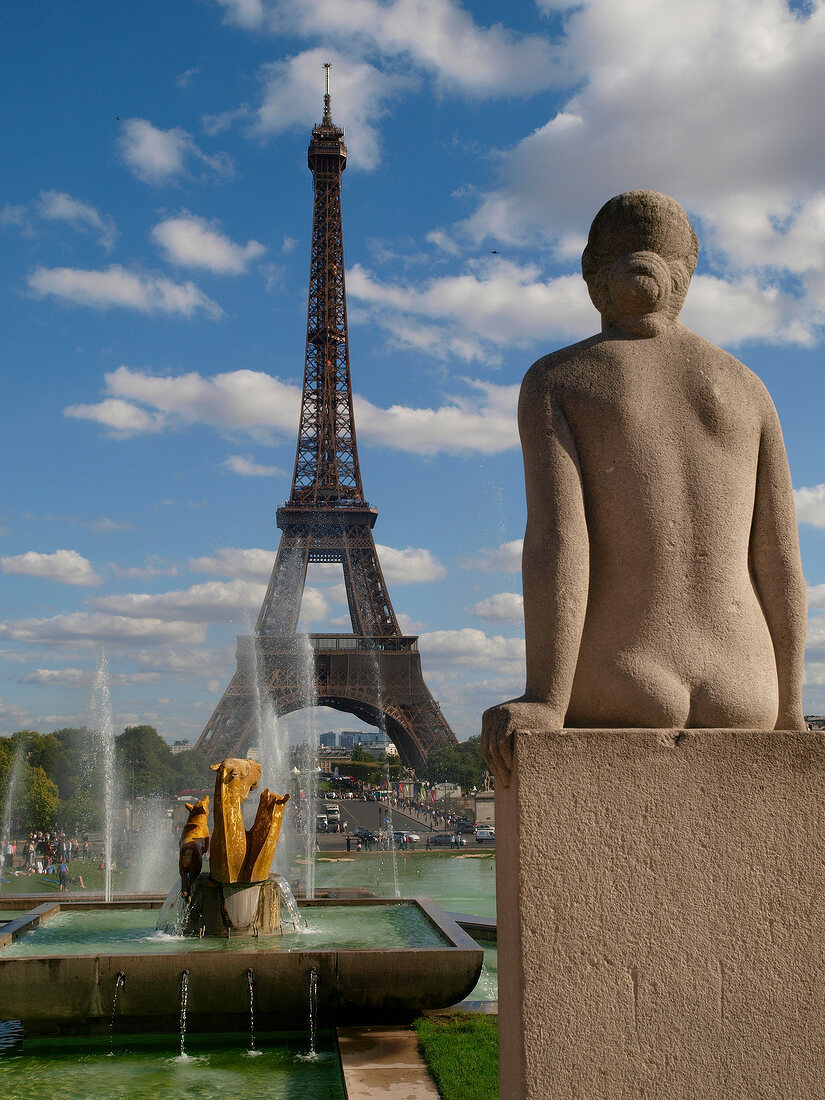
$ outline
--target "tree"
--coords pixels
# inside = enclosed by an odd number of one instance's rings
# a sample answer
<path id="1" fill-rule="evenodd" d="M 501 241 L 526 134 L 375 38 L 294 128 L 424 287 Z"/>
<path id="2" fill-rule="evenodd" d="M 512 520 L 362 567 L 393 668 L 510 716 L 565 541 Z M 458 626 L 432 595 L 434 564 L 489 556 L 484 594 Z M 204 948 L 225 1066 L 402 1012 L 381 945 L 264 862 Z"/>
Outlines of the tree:
<path id="1" fill-rule="evenodd" d="M 27 810 L 25 819 L 28 823 L 27 830 L 52 828 L 56 820 L 59 803 L 59 795 L 57 786 L 46 774 L 43 768 L 26 765 L 24 770 L 26 774 L 26 800 Z"/>
<path id="2" fill-rule="evenodd" d="M 96 799 L 89 791 L 79 790 L 66 801 L 61 801 L 57 816 L 57 825 L 71 835 L 91 831 L 97 831 L 104 827 L 105 810 L 100 799 Z"/>
<path id="3" fill-rule="evenodd" d="M 214 774 L 210 769 L 207 759 L 200 753 L 193 750 L 187 750 L 177 754 L 171 754 L 171 764 L 175 777 L 175 793 L 182 790 L 196 790 L 211 789 L 214 783 Z"/>
<path id="4" fill-rule="evenodd" d="M 154 727 L 146 725 L 128 727 L 116 739 L 116 758 L 120 771 L 123 793 L 130 798 L 152 795 L 167 795 L 173 792 L 176 784 L 171 749 Z"/>
<path id="5" fill-rule="evenodd" d="M 480 736 L 475 736 L 462 743 L 437 747 L 430 752 L 426 763 L 421 771 L 422 777 L 431 783 L 449 782 L 459 784 L 464 792 L 474 787 L 479 788 L 483 786 L 487 767 L 482 755 Z"/>

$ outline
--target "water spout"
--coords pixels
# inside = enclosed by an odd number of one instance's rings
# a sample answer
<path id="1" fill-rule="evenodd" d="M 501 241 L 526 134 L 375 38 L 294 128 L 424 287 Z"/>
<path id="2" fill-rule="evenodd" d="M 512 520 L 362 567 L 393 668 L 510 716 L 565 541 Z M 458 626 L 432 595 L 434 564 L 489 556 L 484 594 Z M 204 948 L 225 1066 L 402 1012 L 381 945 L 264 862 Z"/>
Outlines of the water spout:
<path id="1" fill-rule="evenodd" d="M 116 977 L 113 995 L 111 1019 L 110 1022 L 110 1056 L 114 1054 L 114 1036 L 115 1018 L 119 991 L 126 984 L 126 977 L 125 972 L 119 971 Z"/>
<path id="2" fill-rule="evenodd" d="M 254 973 L 251 967 L 246 970 L 249 996 L 250 1026 L 250 1047 L 247 1053 L 251 1056 L 262 1053 L 256 1050 L 255 1043 L 254 997 L 255 984 Z"/>
<path id="3" fill-rule="evenodd" d="M 102 764 L 105 817 L 104 863 L 105 871 L 105 902 L 112 901 L 112 867 L 116 788 L 115 777 L 115 738 L 108 675 L 108 665 L 105 653 L 101 650 L 94 678 L 90 710 L 98 748 L 98 756 Z"/>
<path id="4" fill-rule="evenodd" d="M 185 970 L 181 972 L 180 981 L 180 1057 L 185 1058 L 185 1043 L 186 1023 L 189 983 L 189 970 Z"/>
<path id="5" fill-rule="evenodd" d="M 316 968 L 312 967 L 309 972 L 308 980 L 309 986 L 309 1021 L 310 1043 L 308 1058 L 314 1061 L 317 1057 L 316 1048 L 317 1012 L 318 986 L 318 972 Z"/>
<path id="6" fill-rule="evenodd" d="M 13 839 L 13 807 L 16 800 L 25 758 L 25 744 L 22 737 L 18 742 L 8 780 L 2 832 L 0 836 L 0 872 L 4 869 L 6 858 L 6 849 Z M 12 869 L 11 860 L 9 860 L 9 873 Z"/>
<path id="7" fill-rule="evenodd" d="M 303 806 L 305 829 L 304 876 L 305 898 L 312 900 L 315 895 L 315 863 L 317 824 L 317 777 L 319 758 L 319 742 L 315 711 L 317 697 L 314 653 L 309 634 L 297 634 L 300 661 L 299 672 L 303 697 L 308 701 L 305 711 L 305 739 L 302 757 L 302 784 L 305 795 Z"/>

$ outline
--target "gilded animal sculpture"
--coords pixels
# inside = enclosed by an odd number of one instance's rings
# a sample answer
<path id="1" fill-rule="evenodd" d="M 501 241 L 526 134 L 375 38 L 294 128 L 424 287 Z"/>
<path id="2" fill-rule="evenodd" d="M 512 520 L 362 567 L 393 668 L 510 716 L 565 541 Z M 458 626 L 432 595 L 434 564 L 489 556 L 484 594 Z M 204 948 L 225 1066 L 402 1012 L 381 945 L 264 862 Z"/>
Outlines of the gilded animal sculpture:
<path id="1" fill-rule="evenodd" d="M 189 812 L 189 817 L 181 835 L 179 857 L 179 871 L 181 879 L 181 896 L 185 899 L 189 899 L 193 884 L 201 872 L 203 857 L 208 853 L 210 836 L 208 824 L 209 796 L 206 796 L 194 803 L 186 803 L 186 808 Z"/>
<path id="2" fill-rule="evenodd" d="M 211 877 L 221 883 L 260 881 L 267 878 L 278 840 L 288 794 L 282 797 L 265 790 L 261 794 L 255 822 L 248 833 L 244 826 L 242 806 L 250 792 L 255 789 L 261 776 L 261 765 L 255 761 L 241 758 L 229 758 L 210 767 L 216 773 L 214 799 L 214 826 L 211 844 L 210 867 Z"/>

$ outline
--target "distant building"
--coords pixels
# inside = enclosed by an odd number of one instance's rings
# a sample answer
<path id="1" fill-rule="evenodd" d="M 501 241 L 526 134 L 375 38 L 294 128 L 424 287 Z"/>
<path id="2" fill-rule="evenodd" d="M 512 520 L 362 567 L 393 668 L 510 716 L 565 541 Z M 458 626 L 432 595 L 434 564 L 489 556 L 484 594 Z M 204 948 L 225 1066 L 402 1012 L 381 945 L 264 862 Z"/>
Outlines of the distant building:
<path id="1" fill-rule="evenodd" d="M 821 730 L 825 729 L 825 715 L 805 715 L 805 719 L 808 729 L 815 730 Z"/>
<path id="2" fill-rule="evenodd" d="M 352 750 L 356 745 L 360 745 L 369 751 L 375 748 L 385 750 L 390 742 L 386 732 L 379 730 L 363 730 L 357 731 L 344 730 L 340 731 L 328 731 L 320 735 L 319 743 L 322 748 L 333 748 L 345 750 Z"/>
<path id="3" fill-rule="evenodd" d="M 190 740 L 175 740 L 171 746 L 171 753 L 176 754 L 192 749 L 192 744 Z"/>

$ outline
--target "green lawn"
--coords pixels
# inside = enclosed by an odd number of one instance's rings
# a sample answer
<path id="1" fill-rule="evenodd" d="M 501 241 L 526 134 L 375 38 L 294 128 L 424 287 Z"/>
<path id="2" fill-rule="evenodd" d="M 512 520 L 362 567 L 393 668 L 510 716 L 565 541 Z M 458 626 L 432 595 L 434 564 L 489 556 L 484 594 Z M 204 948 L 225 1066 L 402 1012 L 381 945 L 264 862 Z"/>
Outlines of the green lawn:
<path id="1" fill-rule="evenodd" d="M 498 1016 L 479 1014 L 456 1014 L 448 1016 L 420 1017 L 415 1024 L 424 1056 L 444 1100 L 498 1100 Z"/>

